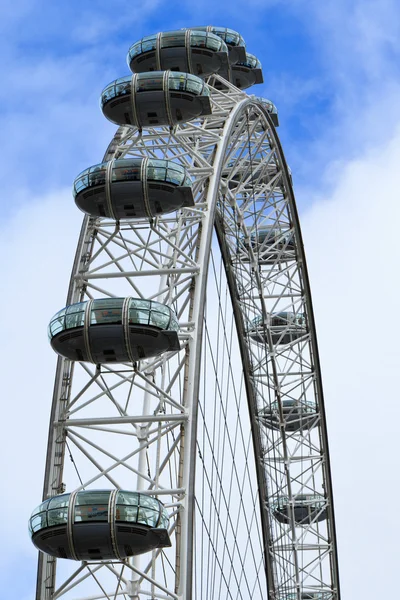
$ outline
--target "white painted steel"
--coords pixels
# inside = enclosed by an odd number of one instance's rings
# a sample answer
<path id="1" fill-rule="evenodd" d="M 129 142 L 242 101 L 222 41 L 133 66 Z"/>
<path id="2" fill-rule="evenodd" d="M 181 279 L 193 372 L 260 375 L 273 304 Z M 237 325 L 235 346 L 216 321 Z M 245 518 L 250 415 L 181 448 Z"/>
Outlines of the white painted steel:
<path id="1" fill-rule="evenodd" d="M 50 426 L 43 498 L 62 492 L 91 487 L 121 487 L 159 496 L 170 509 L 172 547 L 129 561 L 73 564 L 59 561 L 56 584 L 56 560 L 40 554 L 36 599 L 153 598 L 206 600 L 228 598 L 300 600 L 302 593 L 323 594 L 323 600 L 339 600 L 339 591 L 331 480 L 319 364 L 309 286 L 298 218 L 288 172 L 274 127 L 263 105 L 215 75 L 209 81 L 213 114 L 171 130 L 165 127 L 144 129 L 120 128 L 103 159 L 126 157 L 170 158 L 185 166 L 192 175 L 195 207 L 149 221 L 84 218 L 66 304 L 93 298 L 131 296 L 164 302 L 174 308 L 181 324 L 180 350 L 141 363 L 94 366 L 58 358 Z M 271 333 L 271 314 L 284 311 L 305 315 L 306 328 L 300 337 L 281 345 Z M 301 403 L 314 402 L 318 410 L 312 428 L 288 431 L 282 403 L 289 398 Z M 295 524 L 295 505 L 298 494 L 323 494 L 328 520 L 318 523 L 315 514 L 304 527 Z M 251 239 L 266 224 L 293 235 L 294 253 L 285 244 L 257 249 Z M 289 524 L 277 522 L 273 511 L 287 497 Z M 274 402 L 277 428 L 267 427 L 262 414 Z M 262 343 L 255 342 L 249 334 L 253 318 L 260 318 Z M 224 92 L 216 89 L 223 82 Z"/>

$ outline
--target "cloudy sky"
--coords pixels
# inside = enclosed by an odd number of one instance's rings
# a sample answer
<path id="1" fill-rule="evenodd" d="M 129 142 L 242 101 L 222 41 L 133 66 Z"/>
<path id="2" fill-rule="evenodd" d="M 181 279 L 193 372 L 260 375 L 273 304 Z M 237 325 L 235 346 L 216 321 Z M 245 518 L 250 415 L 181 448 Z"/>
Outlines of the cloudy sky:
<path id="1" fill-rule="evenodd" d="M 203 24 L 226 25 L 241 32 L 249 49 L 262 61 L 265 83 L 254 89 L 254 93 L 270 98 L 278 107 L 281 125 L 279 131 L 293 176 L 301 216 L 313 292 L 325 386 L 335 496 L 343 599 L 391 597 L 396 593 L 400 529 L 397 516 L 400 493 L 398 459 L 399 390 L 396 383 L 400 365 L 398 310 L 399 303 L 400 143 L 400 7 L 397 0 L 267 0 L 225 1 L 125 0 L 14 0 L 3 7 L 0 23 L 1 81 L 0 96 L 1 192 L 2 219 L 0 241 L 3 290 L 1 297 L 2 432 L 0 445 L 3 491 L 1 499 L 2 514 L 0 600 L 30 600 L 34 596 L 36 556 L 25 529 L 30 511 L 40 502 L 55 358 L 45 338 L 48 319 L 63 306 L 81 219 L 69 190 L 76 173 L 99 161 L 115 128 L 101 114 L 97 102 L 102 88 L 113 79 L 129 73 L 124 59 L 130 45 L 140 37 L 158 31 Z"/>

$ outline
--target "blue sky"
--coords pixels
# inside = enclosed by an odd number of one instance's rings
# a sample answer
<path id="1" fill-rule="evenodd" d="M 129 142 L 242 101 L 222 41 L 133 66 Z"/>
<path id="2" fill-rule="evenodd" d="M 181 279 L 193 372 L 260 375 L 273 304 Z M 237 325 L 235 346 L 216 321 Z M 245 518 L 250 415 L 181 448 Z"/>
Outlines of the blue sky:
<path id="1" fill-rule="evenodd" d="M 125 57 L 130 45 L 144 35 L 163 30 L 203 24 L 226 25 L 241 32 L 250 51 L 262 61 L 265 83 L 249 91 L 270 98 L 278 107 L 281 125 L 279 131 L 293 176 L 302 218 L 320 342 L 331 444 L 343 592 L 345 596 L 374 600 L 378 597 L 392 597 L 398 585 L 396 580 L 399 530 L 396 517 L 400 491 L 397 454 L 399 349 L 398 300 L 400 294 L 398 227 L 400 219 L 400 7 L 397 0 L 248 0 L 241 2 L 146 0 L 140 3 L 124 0 L 68 0 L 17 0 L 3 7 L 0 24 L 1 86 L 0 93 L 1 197 L 0 246 L 3 288 L 0 311 L 3 340 L 0 357 L 3 373 L 3 428 L 0 452 L 5 493 L 1 501 L 2 515 L 18 515 L 18 519 L 5 519 L 0 557 L 3 567 L 0 576 L 0 600 L 31 600 L 35 583 L 36 554 L 26 534 L 26 522 L 32 508 L 40 501 L 55 358 L 46 341 L 46 326 L 51 315 L 63 306 L 81 217 L 69 193 L 74 177 L 85 168 L 100 161 L 115 128 L 102 115 L 97 103 L 101 90 L 110 80 L 128 73 Z M 18 490 L 12 502 L 7 497 L 8 490 Z"/>
<path id="2" fill-rule="evenodd" d="M 384 95 L 399 73 L 398 18 L 393 22 L 394 3 L 388 1 L 377 3 L 336 0 L 323 2 L 292 0 L 287 2 L 250 0 L 245 3 L 233 2 L 225 4 L 207 1 L 199 3 L 153 0 L 142 2 L 139 9 L 125 0 L 78 2 L 51 2 L 47 0 L 19 0 L 4 11 L 1 26 L 2 77 L 3 83 L 0 95 L 0 141 L 7 150 L 3 159 L 2 189 L 17 192 L 17 198 L 4 200 L 7 213 L 26 201 L 24 187 L 37 194 L 69 185 L 76 174 L 88 165 L 99 160 L 114 127 L 105 121 L 98 108 L 98 99 L 103 86 L 114 78 L 128 73 L 125 57 L 130 45 L 144 34 L 208 22 L 227 25 L 241 31 L 249 47 L 263 62 L 265 83 L 254 88 L 254 92 L 270 97 L 278 107 L 282 124 L 280 134 L 298 185 L 308 185 L 311 174 L 323 177 L 327 160 L 349 158 L 355 155 L 366 134 L 355 130 L 365 111 L 375 104 L 377 118 L 384 108 Z M 342 133 L 347 126 L 349 133 L 344 147 Z"/>

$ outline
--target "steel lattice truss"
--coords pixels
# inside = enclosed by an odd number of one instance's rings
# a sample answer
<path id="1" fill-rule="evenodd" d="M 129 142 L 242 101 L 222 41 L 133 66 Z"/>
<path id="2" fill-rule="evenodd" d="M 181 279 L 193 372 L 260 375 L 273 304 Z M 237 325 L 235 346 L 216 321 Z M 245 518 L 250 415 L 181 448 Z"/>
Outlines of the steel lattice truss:
<path id="1" fill-rule="evenodd" d="M 116 223 L 107 219 L 84 218 L 67 300 L 69 304 L 93 298 L 131 296 L 167 303 L 179 317 L 181 350 L 133 364 L 94 365 L 58 360 L 50 427 L 44 491 L 45 498 L 67 490 L 111 488 L 140 489 L 161 499 L 169 510 L 172 547 L 123 562 L 58 563 L 51 557 L 40 554 L 36 600 L 143 598 L 210 600 L 220 598 L 300 598 L 305 591 L 320 592 L 325 600 L 339 599 L 331 486 L 321 385 L 311 303 L 300 232 L 287 168 L 272 124 L 262 104 L 227 83 L 223 93 L 212 86 L 220 77 L 210 79 L 213 113 L 209 117 L 170 129 L 159 127 L 140 132 L 134 128 L 120 128 L 105 155 L 105 160 L 129 156 L 172 159 L 187 167 L 194 181 L 195 206 L 148 222 L 134 219 Z M 283 345 L 269 334 L 270 315 L 284 311 L 306 316 L 303 336 Z M 317 523 L 318 514 L 305 526 L 294 526 L 294 501 L 298 494 L 323 495 L 327 519 Z M 285 429 L 282 408 L 285 398 L 316 405 L 312 426 L 291 432 Z M 255 252 L 250 236 L 266 225 L 290 232 L 295 244 L 277 243 L 276 249 Z M 281 501 L 289 502 L 289 525 L 278 522 L 272 514 Z M 258 316 L 262 333 L 258 342 L 250 337 L 251 323 Z M 277 428 L 266 425 L 265 408 L 272 406 Z"/>

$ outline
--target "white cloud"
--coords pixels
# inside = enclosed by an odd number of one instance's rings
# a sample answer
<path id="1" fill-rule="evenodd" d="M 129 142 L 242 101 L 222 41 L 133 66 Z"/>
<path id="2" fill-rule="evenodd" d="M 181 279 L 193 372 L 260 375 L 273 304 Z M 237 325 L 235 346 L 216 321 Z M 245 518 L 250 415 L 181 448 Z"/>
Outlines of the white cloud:
<path id="1" fill-rule="evenodd" d="M 398 305 L 400 290 L 399 272 L 400 252 L 398 240 L 400 215 L 400 128 L 389 142 L 366 153 L 343 168 L 332 195 L 323 195 L 303 217 L 303 228 L 315 308 L 325 388 L 339 539 L 340 564 L 344 597 L 373 598 L 392 594 L 395 584 L 397 546 L 400 530 L 396 516 L 396 502 L 400 491 L 396 440 L 399 420 L 398 375 L 400 362 Z"/>
<path id="2" fill-rule="evenodd" d="M 71 268 L 82 215 L 75 208 L 70 192 L 63 190 L 39 199 L 34 197 L 30 206 L 21 208 L 14 217 L 1 232 L 0 253 L 3 258 L 2 271 L 2 293 L 0 299 L 0 328 L 2 335 L 0 358 L 2 369 L 2 434 L 0 438 L 0 454 L 3 490 L 1 501 L 1 512 L 4 516 L 2 527 L 2 537 L 9 542 L 0 546 L 0 554 L 4 569 L 2 576 L 7 577 L 6 565 L 14 564 L 18 556 L 27 554 L 33 562 L 37 553 L 31 551 L 27 530 L 27 520 L 32 510 L 41 500 L 49 418 L 56 357 L 47 341 L 47 324 L 52 315 L 65 304 L 68 281 L 68 272 Z M 34 585 L 33 579 L 30 583 L 31 590 Z"/>

